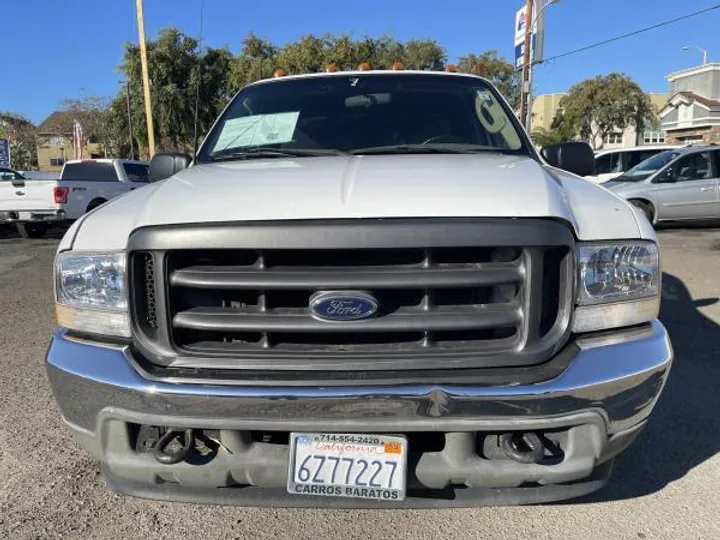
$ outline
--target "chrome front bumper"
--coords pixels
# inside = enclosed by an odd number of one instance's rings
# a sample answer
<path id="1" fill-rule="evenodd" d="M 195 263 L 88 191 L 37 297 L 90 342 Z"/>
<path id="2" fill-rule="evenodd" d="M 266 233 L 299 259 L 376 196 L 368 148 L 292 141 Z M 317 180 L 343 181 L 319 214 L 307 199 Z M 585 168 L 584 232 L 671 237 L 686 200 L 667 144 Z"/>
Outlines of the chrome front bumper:
<path id="1" fill-rule="evenodd" d="M 667 332 L 658 320 L 646 326 L 576 340 L 578 351 L 565 370 L 555 378 L 533 384 L 499 386 L 416 384 L 400 386 L 294 387 L 242 386 L 170 382 L 145 379 L 134 367 L 129 348 L 76 340 L 61 329 L 54 335 L 47 354 L 47 372 L 63 417 L 80 442 L 104 464 L 105 475 L 119 474 L 112 483 L 119 490 L 150 497 L 173 498 L 167 493 L 146 493 L 143 486 L 157 485 L 167 465 L 151 464 L 146 458 L 113 458 L 112 437 L 127 449 L 125 423 L 220 430 L 299 431 L 376 433 L 387 432 L 428 432 L 459 433 L 510 430 L 541 430 L 582 424 L 596 426 L 594 455 L 582 475 L 558 475 L 557 482 L 584 477 L 626 447 L 651 413 L 669 374 L 673 355 Z M 536 479 L 540 484 L 556 482 L 552 475 Z M 184 501 L 200 498 L 220 502 L 212 497 L 173 497 Z M 146 477 L 146 484 L 123 484 Z M 468 461 L 456 466 L 473 470 Z M 249 454 L 242 466 L 251 467 Z M 279 455 L 276 465 L 281 468 L 284 460 Z"/>

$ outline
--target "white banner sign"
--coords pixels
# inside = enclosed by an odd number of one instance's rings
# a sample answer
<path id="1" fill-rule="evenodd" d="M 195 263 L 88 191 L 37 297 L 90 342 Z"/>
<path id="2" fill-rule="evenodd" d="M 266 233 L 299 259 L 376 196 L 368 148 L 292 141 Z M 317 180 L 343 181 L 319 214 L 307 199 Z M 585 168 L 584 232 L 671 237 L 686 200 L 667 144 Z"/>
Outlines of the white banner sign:
<path id="1" fill-rule="evenodd" d="M 525 41 L 526 25 L 530 23 L 527 19 L 527 13 L 526 6 L 524 6 L 516 12 L 515 17 L 514 40 L 514 55 L 515 65 L 517 69 L 521 69 L 524 61 L 524 45 Z M 542 55 L 544 32 L 543 15 L 536 20 L 531 37 L 531 49 L 530 53 L 531 61 L 542 60 Z M 542 9 L 547 0 L 536 0 L 533 19 L 537 16 L 538 10 Z"/>

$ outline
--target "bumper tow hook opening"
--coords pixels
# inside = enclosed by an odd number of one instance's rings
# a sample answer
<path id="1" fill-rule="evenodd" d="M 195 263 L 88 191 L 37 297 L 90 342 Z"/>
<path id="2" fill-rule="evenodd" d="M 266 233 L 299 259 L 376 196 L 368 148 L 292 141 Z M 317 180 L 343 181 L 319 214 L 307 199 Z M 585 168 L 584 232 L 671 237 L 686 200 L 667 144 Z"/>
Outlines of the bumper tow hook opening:
<path id="1" fill-rule="evenodd" d="M 153 450 L 154 457 L 159 463 L 166 464 L 175 464 L 184 460 L 189 456 L 194 444 L 194 435 L 192 429 L 179 430 L 173 429 L 169 429 L 158 441 Z"/>
<path id="2" fill-rule="evenodd" d="M 508 433 L 502 434 L 499 438 L 500 447 L 507 457 L 517 462 L 527 464 L 535 464 L 539 462 L 543 459 L 545 452 L 545 447 L 540 437 L 535 432 L 526 432 L 524 433 Z"/>

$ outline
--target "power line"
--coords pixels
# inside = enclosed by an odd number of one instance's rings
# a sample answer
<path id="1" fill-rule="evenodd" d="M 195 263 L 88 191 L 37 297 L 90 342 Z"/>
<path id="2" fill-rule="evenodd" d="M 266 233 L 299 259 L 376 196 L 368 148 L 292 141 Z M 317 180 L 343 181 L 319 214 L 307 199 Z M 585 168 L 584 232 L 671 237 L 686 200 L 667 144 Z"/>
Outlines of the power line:
<path id="1" fill-rule="evenodd" d="M 549 58 L 533 62 L 532 65 L 537 65 L 582 52 L 607 44 L 650 31 L 662 27 L 712 11 L 720 8 L 720 4 L 716 4 L 708 8 L 653 25 L 632 32 L 608 39 L 570 51 L 553 56 Z"/>

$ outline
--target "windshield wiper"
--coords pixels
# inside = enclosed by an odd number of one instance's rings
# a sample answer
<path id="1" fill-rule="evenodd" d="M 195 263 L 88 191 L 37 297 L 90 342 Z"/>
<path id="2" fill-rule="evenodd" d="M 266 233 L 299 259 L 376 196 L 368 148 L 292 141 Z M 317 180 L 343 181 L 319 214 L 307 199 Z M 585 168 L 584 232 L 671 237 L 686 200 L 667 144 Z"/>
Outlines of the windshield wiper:
<path id="1" fill-rule="evenodd" d="M 256 147 L 239 151 L 211 156 L 212 161 L 222 161 L 252 159 L 282 157 L 307 157 L 330 156 L 336 156 L 347 155 L 343 152 L 335 149 L 301 149 L 279 148 Z"/>
<path id="2" fill-rule="evenodd" d="M 506 150 L 498 148 L 478 146 L 474 145 L 450 144 L 428 144 L 406 145 L 395 145 L 371 147 L 356 149 L 349 152 L 354 155 L 403 154 L 423 154 L 427 153 L 438 154 L 471 154 L 485 152 L 495 152 L 504 153 Z"/>

